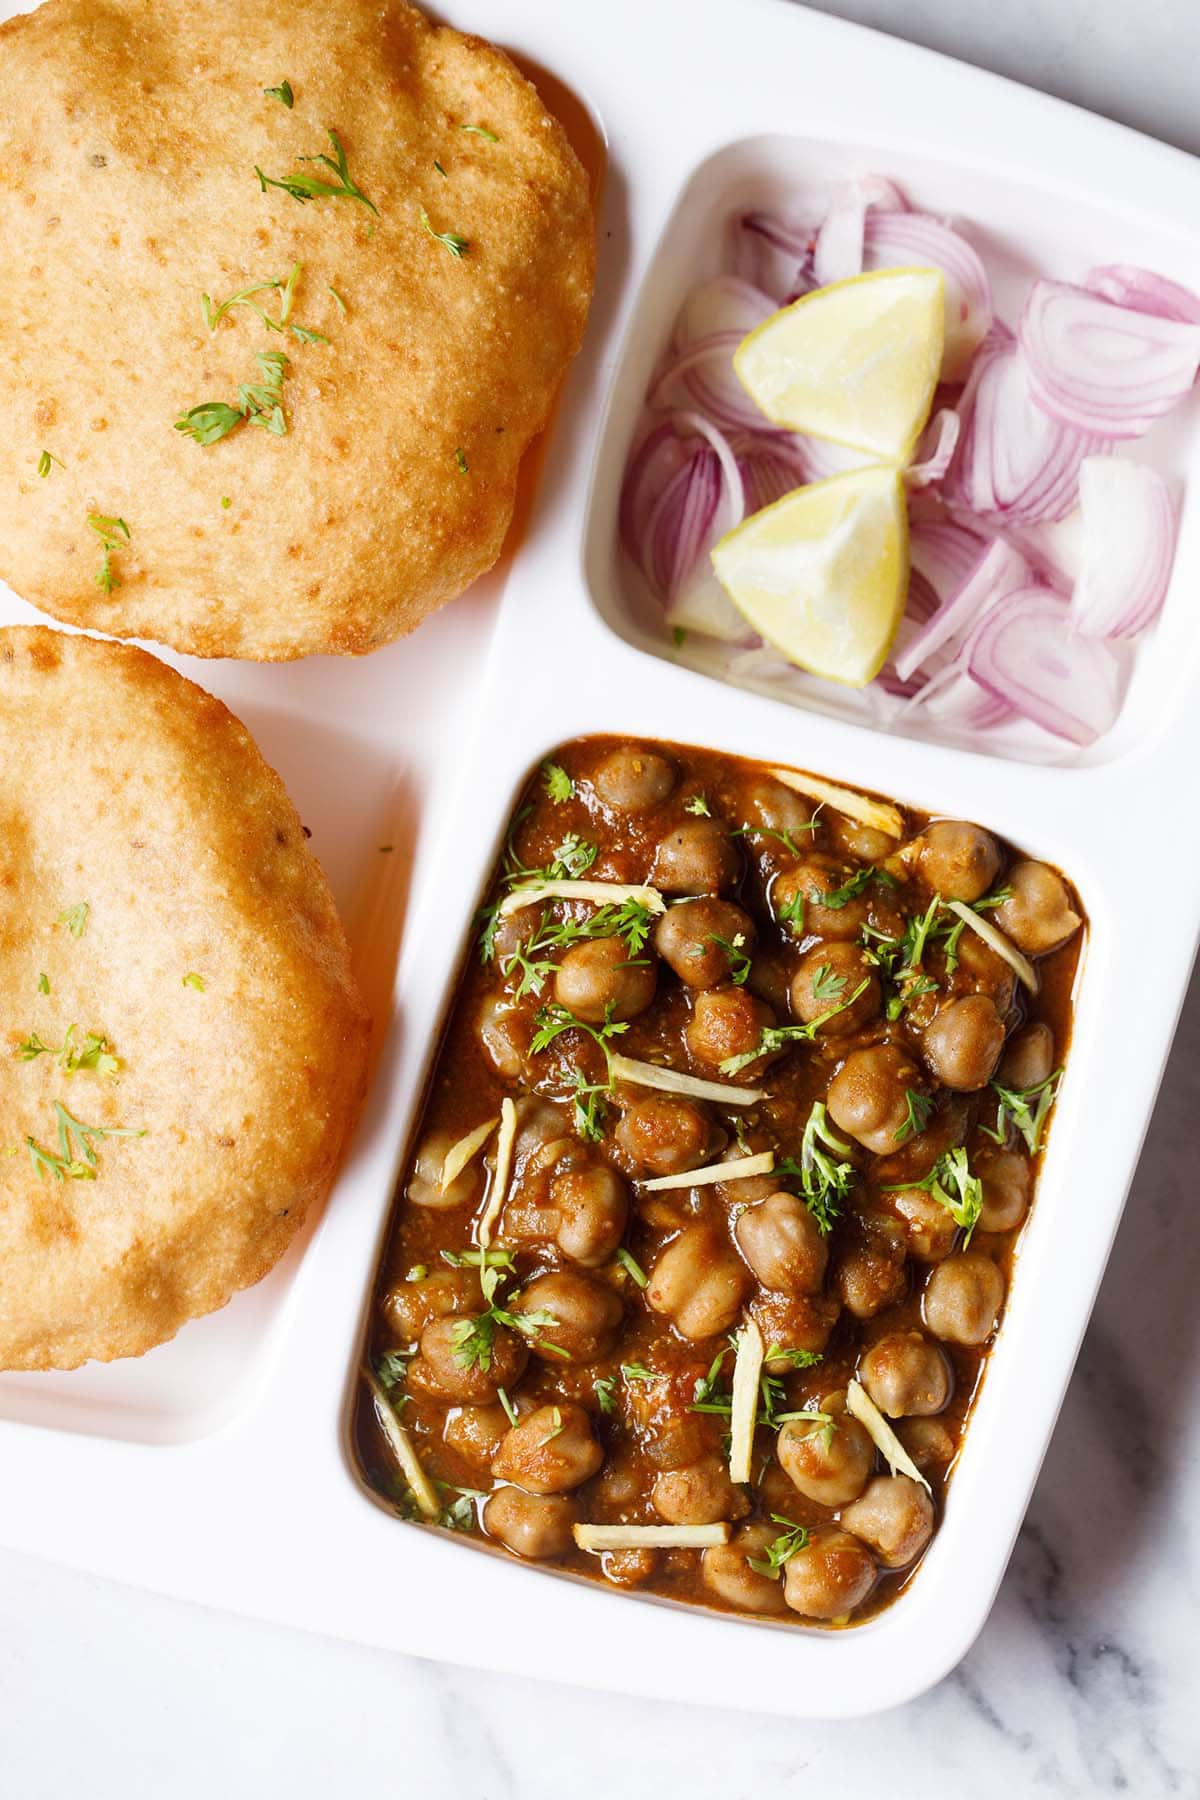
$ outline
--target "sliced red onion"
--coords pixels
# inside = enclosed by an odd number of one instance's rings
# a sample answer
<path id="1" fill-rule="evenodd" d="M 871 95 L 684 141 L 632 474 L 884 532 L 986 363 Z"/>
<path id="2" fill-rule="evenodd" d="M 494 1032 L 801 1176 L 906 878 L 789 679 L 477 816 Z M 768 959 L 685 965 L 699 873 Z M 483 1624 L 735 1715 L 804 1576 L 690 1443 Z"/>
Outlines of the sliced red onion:
<path id="1" fill-rule="evenodd" d="M 994 696 L 1049 733 L 1083 748 L 1091 744 L 1113 725 L 1120 705 L 1120 669 L 1110 646 L 1100 638 L 1085 637 L 1069 630 L 1068 604 L 1045 588 L 1032 586 L 1007 596 L 1004 605 L 993 608 L 981 621 L 971 639 L 968 654 L 968 673 Z"/>
<path id="2" fill-rule="evenodd" d="M 910 525 L 910 559 L 912 568 L 923 576 L 939 601 L 949 598 L 981 560 L 989 540 L 982 532 L 939 511 L 930 515 L 912 518 Z"/>
<path id="3" fill-rule="evenodd" d="M 847 184 L 838 190 L 817 236 L 813 260 L 813 273 L 817 284 L 821 286 L 855 276 L 863 271 L 867 209 L 873 207 L 886 211 L 903 211 L 907 204 L 897 185 L 883 178 L 865 177 Z"/>
<path id="4" fill-rule="evenodd" d="M 924 212 L 879 209 L 873 205 L 865 220 L 862 266 L 868 270 L 908 266 L 932 266 L 942 270 L 946 283 L 945 312 L 945 343 L 941 379 L 952 384 L 966 379 L 970 361 L 991 326 L 993 313 L 990 283 L 984 265 L 973 247 L 950 226 Z"/>
<path id="5" fill-rule="evenodd" d="M 661 369 L 647 397 L 651 410 L 682 408 L 699 410 L 724 430 L 752 431 L 764 425 L 763 416 L 738 380 L 733 368 L 733 354 L 741 340 L 741 334 L 725 332 L 697 341 L 682 351 L 674 351 Z"/>
<path id="6" fill-rule="evenodd" d="M 895 661 L 896 672 L 901 679 L 907 679 L 920 669 L 931 654 L 946 645 L 964 639 L 986 613 L 1011 594 L 1021 590 L 1030 578 L 1025 561 L 1001 539 L 996 539 L 984 552 L 973 569 L 916 634 Z"/>
<path id="7" fill-rule="evenodd" d="M 729 441 L 742 477 L 747 515 L 757 512 L 813 479 L 805 456 L 801 440 L 788 434 L 739 436 Z"/>
<path id="8" fill-rule="evenodd" d="M 1019 334 L 1031 395 L 1048 416 L 1070 429 L 1108 439 L 1126 439 L 1141 436 L 1192 388 L 1200 363 L 1200 324 L 1117 305 L 1079 286 L 1043 280 L 1035 283 L 1022 316 Z"/>
<path id="9" fill-rule="evenodd" d="M 1154 621 L 1164 603 L 1174 558 L 1176 528 L 1175 511 L 1168 485 L 1155 469 L 1122 458 L 1086 458 L 1080 472 L 1082 547 L 1080 566 L 1068 613 L 1069 622 L 1078 632 L 1110 638 L 1132 638 Z"/>
<path id="10" fill-rule="evenodd" d="M 667 621 L 674 626 L 738 644 L 757 642 L 756 635 L 731 602 L 712 571 L 710 553 L 716 542 L 745 516 L 745 495 L 740 470 L 728 441 L 710 421 L 693 412 L 675 415 L 676 429 L 704 440 L 663 496 L 647 530 L 647 545 L 643 565 L 652 585 L 664 601 Z"/>
<path id="11" fill-rule="evenodd" d="M 621 541 L 628 552 L 640 566 L 650 520 L 664 490 L 688 459 L 689 452 L 674 424 L 665 420 L 653 428 L 642 439 L 627 467 L 620 498 L 619 525 Z"/>
<path id="12" fill-rule="evenodd" d="M 693 290 L 682 306 L 677 318 L 674 339 L 676 349 L 683 351 L 696 344 L 727 334 L 739 341 L 778 308 L 770 295 L 747 281 L 731 275 L 721 275 Z"/>
<path id="13" fill-rule="evenodd" d="M 1058 421 L 1033 402 L 1026 363 L 1019 349 L 985 347 L 977 357 L 960 406 L 964 425 L 944 489 L 948 501 L 978 514 L 999 514 L 1006 519 L 1030 523 L 1062 519 L 1076 504 L 1079 467 L 1084 457 L 1103 448 L 1103 440 Z"/>
<path id="14" fill-rule="evenodd" d="M 770 295 L 779 304 L 809 289 L 814 283 L 812 272 L 813 249 L 820 221 L 794 222 L 761 212 L 746 212 L 734 216 L 731 227 L 733 269 L 735 274 Z"/>
<path id="15" fill-rule="evenodd" d="M 948 468 L 958 441 L 962 423 L 959 413 L 954 408 L 942 408 L 931 421 L 917 447 L 915 459 L 904 471 L 905 482 L 910 490 L 931 485 L 942 480 Z"/>
<path id="16" fill-rule="evenodd" d="M 1161 275 L 1130 265 L 1105 265 L 1091 269 L 1083 279 L 1083 287 L 1113 303 L 1133 310 L 1184 323 L 1200 324 L 1200 297 L 1188 289 Z"/>
<path id="17" fill-rule="evenodd" d="M 939 722 L 969 732 L 991 730 L 1013 716 L 1013 708 L 980 685 L 958 659 L 952 659 L 920 690 L 905 711 L 906 716 L 918 710 L 927 713 Z"/>

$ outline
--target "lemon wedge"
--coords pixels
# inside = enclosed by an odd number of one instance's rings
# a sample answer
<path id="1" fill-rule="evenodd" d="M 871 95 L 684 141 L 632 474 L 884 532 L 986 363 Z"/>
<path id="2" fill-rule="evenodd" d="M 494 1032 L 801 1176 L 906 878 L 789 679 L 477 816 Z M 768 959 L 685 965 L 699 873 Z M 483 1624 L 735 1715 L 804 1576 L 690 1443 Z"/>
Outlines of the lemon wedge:
<path id="1" fill-rule="evenodd" d="M 940 269 L 908 268 L 871 272 L 820 288 L 772 315 L 741 342 L 732 359 L 735 372 L 750 396 L 773 423 L 844 444 L 896 463 L 906 462 L 928 417 L 943 357 L 945 281 Z"/>
<path id="2" fill-rule="evenodd" d="M 792 662 L 817 675 L 857 688 L 871 681 L 885 661 L 905 605 L 909 571 L 907 507 L 901 474 L 893 467 L 875 466 L 842 474 L 797 489 L 741 523 L 718 542 L 711 555 L 715 573 L 734 604 L 757 632 Z"/>

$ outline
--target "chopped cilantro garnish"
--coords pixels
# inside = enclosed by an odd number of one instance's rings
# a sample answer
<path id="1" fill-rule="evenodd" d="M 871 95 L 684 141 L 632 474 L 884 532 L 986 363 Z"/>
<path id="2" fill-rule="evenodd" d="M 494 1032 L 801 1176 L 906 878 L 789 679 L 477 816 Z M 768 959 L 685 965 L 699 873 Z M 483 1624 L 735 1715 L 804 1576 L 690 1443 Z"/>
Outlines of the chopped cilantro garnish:
<path id="1" fill-rule="evenodd" d="M 82 902 L 66 910 L 58 916 L 58 923 L 66 926 L 71 936 L 77 939 L 81 938 L 86 928 L 91 908 L 90 903 Z"/>
<path id="2" fill-rule="evenodd" d="M 824 1104 L 816 1101 L 812 1106 L 802 1139 L 800 1160 L 788 1158 L 776 1162 L 775 1174 L 791 1176 L 799 1181 L 802 1196 L 821 1234 L 826 1236 L 832 1229 L 855 1175 L 854 1165 L 848 1160 L 852 1147 L 832 1131 Z"/>
<path id="3" fill-rule="evenodd" d="M 575 794 L 575 787 L 571 777 L 562 766 L 552 761 L 548 761 L 542 765 L 541 774 L 543 786 L 550 800 L 558 806 L 572 799 Z"/>
<path id="4" fill-rule="evenodd" d="M 130 528 L 122 518 L 88 513 L 86 522 L 91 530 L 99 537 L 103 550 L 103 560 L 94 577 L 95 582 L 106 594 L 110 594 L 121 584 L 112 567 L 112 555 L 131 541 Z"/>
<path id="5" fill-rule="evenodd" d="M 1043 1146 L 1046 1120 L 1057 1093 L 1063 1072 L 1061 1067 L 1043 1081 L 1022 1089 L 1009 1087 L 994 1079 L 989 1084 L 997 1095 L 999 1103 L 995 1128 L 981 1126 L 982 1130 L 999 1144 L 1007 1142 L 1010 1125 L 1019 1133 L 1030 1156 L 1036 1156 Z"/>
<path id="6" fill-rule="evenodd" d="M 358 201 L 378 216 L 378 209 L 353 181 L 349 174 L 346 154 L 336 132 L 329 127 L 327 134 L 334 151 L 334 159 L 324 154 L 296 159 L 322 166 L 337 178 L 336 182 L 318 176 L 300 173 L 279 178 L 268 178 L 256 164 L 255 169 L 263 194 L 270 187 L 280 188 L 301 203 L 328 198 L 344 198 Z"/>
<path id="7" fill-rule="evenodd" d="M 771 1521 L 787 1528 L 766 1547 L 762 1557 L 747 1557 L 747 1565 L 757 1573 L 771 1579 L 780 1579 L 784 1567 L 797 1553 L 807 1547 L 809 1540 L 809 1531 L 807 1527 L 799 1525 L 782 1515 L 771 1513 Z"/>
<path id="8" fill-rule="evenodd" d="M 432 223 L 426 209 L 422 207 L 418 210 L 421 225 L 428 235 L 441 245 L 456 259 L 461 259 L 466 256 L 470 249 L 470 241 L 459 234 L 451 231 L 439 232 Z"/>
<path id="9" fill-rule="evenodd" d="M 910 1088 L 905 1088 L 907 1116 L 901 1127 L 893 1134 L 896 1144 L 902 1144 L 925 1129 L 933 1106 L 932 1098 Z"/>
<path id="10" fill-rule="evenodd" d="M 294 93 L 290 82 L 285 79 L 278 86 L 264 88 L 263 92 L 265 96 L 276 100 L 290 110 L 294 107 Z"/>
<path id="11" fill-rule="evenodd" d="M 763 1056 L 783 1048 L 790 1042 L 813 1042 L 822 1025 L 849 1007 L 869 985 L 870 977 L 864 977 L 848 998 L 839 1002 L 805 1025 L 777 1026 L 764 1027 L 757 1045 L 749 1051 L 724 1059 L 719 1066 L 721 1073 L 731 1077 Z"/>
<path id="12" fill-rule="evenodd" d="M 884 1191 L 924 1190 L 950 1213 L 955 1222 L 965 1233 L 964 1246 L 969 1243 L 982 1211 L 983 1193 L 981 1180 L 970 1172 L 967 1151 L 962 1147 L 944 1151 L 925 1178 L 889 1185 Z"/>

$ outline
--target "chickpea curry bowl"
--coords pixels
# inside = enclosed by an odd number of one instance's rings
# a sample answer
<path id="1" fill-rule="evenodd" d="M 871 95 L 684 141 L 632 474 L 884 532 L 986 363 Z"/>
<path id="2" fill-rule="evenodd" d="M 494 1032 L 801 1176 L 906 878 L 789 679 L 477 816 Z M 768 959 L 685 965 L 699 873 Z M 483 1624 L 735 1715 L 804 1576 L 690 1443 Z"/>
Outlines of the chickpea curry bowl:
<path id="1" fill-rule="evenodd" d="M 379 1271 L 354 1419 L 355 1450 L 367 1482 L 399 1514 L 581 1577 L 761 1619 L 839 1626 L 869 1618 L 905 1588 L 931 1539 L 999 1323 L 1065 1057 L 1085 920 L 1065 877 L 971 822 L 932 817 L 803 773 L 673 744 L 590 737 L 563 746 L 531 777 L 516 808 L 436 1058 Z"/>

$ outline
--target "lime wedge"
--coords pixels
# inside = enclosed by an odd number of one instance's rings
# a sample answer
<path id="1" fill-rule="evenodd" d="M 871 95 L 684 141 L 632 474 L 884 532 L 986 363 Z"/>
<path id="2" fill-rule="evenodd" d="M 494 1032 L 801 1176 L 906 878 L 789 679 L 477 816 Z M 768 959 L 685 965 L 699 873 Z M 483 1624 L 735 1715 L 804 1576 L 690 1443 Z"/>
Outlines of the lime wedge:
<path id="1" fill-rule="evenodd" d="M 760 635 L 792 662 L 817 675 L 854 687 L 867 685 L 885 661 L 905 605 L 909 571 L 907 507 L 902 479 L 897 468 L 875 466 L 838 475 L 800 488 L 747 519 L 722 538 L 711 553 L 715 573 L 736 607 Z"/>
<path id="2" fill-rule="evenodd" d="M 943 356 L 945 280 L 940 270 L 906 267 L 869 273 L 815 290 L 770 317 L 741 341 L 732 364 L 744 387 L 766 416 L 778 425 L 848 445 L 898 464 L 908 460 L 929 413 Z"/>

